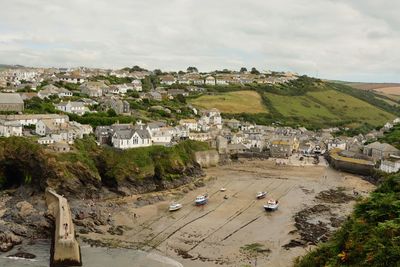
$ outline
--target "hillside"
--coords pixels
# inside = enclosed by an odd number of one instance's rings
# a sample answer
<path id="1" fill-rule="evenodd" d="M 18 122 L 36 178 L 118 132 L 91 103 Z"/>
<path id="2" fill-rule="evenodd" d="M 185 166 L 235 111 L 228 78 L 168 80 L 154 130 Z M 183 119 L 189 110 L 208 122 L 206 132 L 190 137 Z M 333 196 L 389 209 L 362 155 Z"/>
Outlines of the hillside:
<path id="1" fill-rule="evenodd" d="M 247 85 L 240 88 L 227 86 L 214 89 L 213 95 L 204 95 L 190 100 L 190 103 L 199 108 L 218 108 L 223 112 L 225 117 L 242 119 L 261 124 L 279 123 L 292 126 L 302 125 L 311 128 L 320 128 L 330 126 L 344 126 L 355 128 L 366 125 L 371 128 L 379 126 L 393 119 L 400 113 L 397 107 L 397 103 L 389 98 L 367 91 L 358 90 L 342 84 L 326 82 L 302 76 L 297 80 L 285 84 L 269 85 Z"/>

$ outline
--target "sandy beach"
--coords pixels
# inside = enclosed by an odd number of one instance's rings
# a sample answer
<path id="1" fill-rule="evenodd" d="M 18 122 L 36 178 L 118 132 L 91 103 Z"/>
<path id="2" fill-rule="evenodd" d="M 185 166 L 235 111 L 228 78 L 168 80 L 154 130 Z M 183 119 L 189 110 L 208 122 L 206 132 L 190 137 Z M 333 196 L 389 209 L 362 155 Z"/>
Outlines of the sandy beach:
<path id="1" fill-rule="evenodd" d="M 357 192 L 361 197 L 374 189 L 373 185 L 357 176 L 336 171 L 327 166 L 323 159 L 317 167 L 311 164 L 304 166 L 277 165 L 274 160 L 246 160 L 226 165 L 206 169 L 206 176 L 203 188 L 189 185 L 170 191 L 154 193 L 152 196 L 159 194 L 165 200 L 152 204 L 139 207 L 134 203 L 147 196 L 132 196 L 109 201 L 98 205 L 107 205 L 114 225 L 121 225 L 124 230 L 122 235 L 109 234 L 105 225 L 104 234 L 88 233 L 80 236 L 118 246 L 135 248 L 169 257 L 187 267 L 220 266 L 254 266 L 255 257 L 251 256 L 242 249 L 245 245 L 259 243 L 265 250 L 257 254 L 257 266 L 291 266 L 295 258 L 306 253 L 311 245 L 288 247 L 282 247 L 292 240 L 299 239 L 300 235 L 295 226 L 294 216 L 299 212 L 313 206 L 318 205 L 328 208 L 307 219 L 326 223 L 327 227 L 333 229 L 329 221 L 338 218 L 344 219 L 351 211 L 355 201 L 340 201 L 333 203 L 316 197 L 323 191 L 340 188 L 345 194 L 352 195 Z M 264 211 L 263 206 L 269 198 L 279 199 L 280 206 L 277 211 L 268 213 Z M 207 192 L 210 196 L 208 205 L 199 207 L 194 205 L 194 200 L 197 195 Z M 168 212 L 169 203 L 174 200 L 183 204 L 183 208 L 174 212 Z M 267 199 L 257 200 L 255 194 L 259 191 L 267 191 Z M 222 187 L 226 188 L 226 192 L 219 192 Z"/>

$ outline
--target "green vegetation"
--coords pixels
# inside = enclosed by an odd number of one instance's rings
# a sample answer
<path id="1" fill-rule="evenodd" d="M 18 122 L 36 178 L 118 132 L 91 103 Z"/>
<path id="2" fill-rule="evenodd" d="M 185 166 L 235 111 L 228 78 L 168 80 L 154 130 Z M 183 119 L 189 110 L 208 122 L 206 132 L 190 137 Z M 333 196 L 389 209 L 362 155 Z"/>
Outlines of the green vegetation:
<path id="1" fill-rule="evenodd" d="M 60 113 L 56 109 L 53 103 L 58 102 L 59 100 L 57 96 L 51 96 L 50 98 L 42 99 L 38 97 L 33 97 L 33 98 L 29 100 L 25 100 L 25 108 L 24 113 L 37 114 L 56 113 Z"/>
<path id="2" fill-rule="evenodd" d="M 160 180 L 171 180 L 181 175 L 187 166 L 193 166 L 194 162 L 193 153 L 195 152 L 209 149 L 208 145 L 202 142 L 184 141 L 172 147 L 154 146 L 120 151 L 110 148 L 105 148 L 99 158 L 101 173 L 104 181 L 113 184 L 126 180 L 141 179 L 154 176 Z"/>
<path id="3" fill-rule="evenodd" d="M 193 104 L 206 108 L 217 107 L 223 112 L 224 117 L 245 120 L 259 124 L 272 124 L 294 126 L 304 126 L 310 129 L 316 129 L 326 127 L 349 127 L 353 129 L 358 129 L 357 132 L 366 132 L 393 119 L 399 110 L 377 95 L 370 92 L 357 90 L 345 85 L 326 82 L 301 75 L 298 79 L 282 84 L 263 84 L 237 85 L 206 87 L 209 92 L 215 92 L 216 96 L 203 96 L 189 100 Z M 262 103 L 266 108 L 267 112 L 252 111 L 254 101 L 245 96 L 241 98 L 232 99 L 226 96 L 252 91 L 258 92 L 261 97 Z M 240 104 L 246 108 L 236 108 Z"/>
<path id="4" fill-rule="evenodd" d="M 399 149 L 400 149 L 400 125 L 396 125 L 388 132 L 384 134 L 384 136 L 380 138 L 379 139 L 378 141 L 385 143 L 391 144 L 392 145 Z"/>
<path id="5" fill-rule="evenodd" d="M 400 266 L 400 174 L 396 174 L 385 178 L 376 191 L 372 193 L 369 198 L 363 200 L 356 205 L 354 213 L 348 220 L 328 242 L 320 245 L 319 247 L 297 261 L 295 266 L 299 267 L 328 266 Z"/>
<path id="6" fill-rule="evenodd" d="M 108 147 L 101 147 L 96 144 L 94 137 L 90 136 L 76 141 L 69 153 L 54 153 L 47 150 L 32 139 L 20 137 L 0 138 L 0 189 L 16 187 L 26 184 L 30 184 L 43 190 L 47 184 L 51 183 L 55 188 L 59 184 L 63 189 L 63 184 L 84 184 L 89 190 L 91 185 L 99 186 L 103 184 L 112 188 L 124 183 L 146 182 L 144 180 L 161 182 L 165 180 L 169 181 L 181 177 L 189 167 L 194 166 L 194 152 L 208 150 L 209 146 L 205 143 L 187 140 L 172 147 L 153 146 L 122 151 Z"/>
<path id="7" fill-rule="evenodd" d="M 245 90 L 247 91 L 236 91 L 213 95 L 206 95 L 190 100 L 190 103 L 197 107 L 208 109 L 215 108 L 219 109 L 222 113 L 268 113 L 268 111 L 262 103 L 260 95 L 254 91 Z"/>
<path id="8" fill-rule="evenodd" d="M 128 77 L 121 78 L 111 75 L 107 76 L 97 76 L 92 79 L 94 81 L 103 80 L 107 81 L 105 82 L 112 85 L 118 84 L 131 83 L 133 79 Z"/>

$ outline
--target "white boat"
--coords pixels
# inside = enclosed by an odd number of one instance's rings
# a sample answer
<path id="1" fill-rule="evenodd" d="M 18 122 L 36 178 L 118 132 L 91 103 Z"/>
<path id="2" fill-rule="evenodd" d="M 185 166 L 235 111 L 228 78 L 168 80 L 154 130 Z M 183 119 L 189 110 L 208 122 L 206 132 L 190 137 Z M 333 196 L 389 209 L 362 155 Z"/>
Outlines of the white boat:
<path id="1" fill-rule="evenodd" d="M 178 210 L 182 208 L 182 204 L 173 202 L 174 203 L 171 203 L 169 207 L 169 211 L 174 211 Z"/>
<path id="2" fill-rule="evenodd" d="M 225 192 L 226 190 L 227 189 L 223 187 L 221 188 L 220 189 L 221 192 Z"/>
<path id="3" fill-rule="evenodd" d="M 268 201 L 266 205 L 264 205 L 264 209 L 267 211 L 273 211 L 277 210 L 279 206 L 279 202 L 277 200 L 273 200 L 272 199 L 268 200 Z"/>
<path id="4" fill-rule="evenodd" d="M 259 192 L 256 194 L 256 198 L 258 199 L 262 199 L 266 197 L 267 193 L 263 191 L 264 192 Z"/>
<path id="5" fill-rule="evenodd" d="M 196 197 L 195 202 L 196 205 L 205 205 L 208 201 L 208 195 L 206 194 L 204 195 L 200 195 Z"/>

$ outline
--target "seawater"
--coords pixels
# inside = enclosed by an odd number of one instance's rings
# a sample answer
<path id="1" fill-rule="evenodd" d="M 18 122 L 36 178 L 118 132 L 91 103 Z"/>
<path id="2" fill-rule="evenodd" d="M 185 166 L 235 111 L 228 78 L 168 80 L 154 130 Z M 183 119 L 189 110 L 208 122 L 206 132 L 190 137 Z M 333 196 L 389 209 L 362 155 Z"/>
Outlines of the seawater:
<path id="1" fill-rule="evenodd" d="M 86 244 L 81 244 L 81 249 L 83 264 L 84 267 L 99 267 L 103 266 L 126 267 L 184 267 L 180 263 L 176 261 L 158 254 L 148 253 L 141 251 L 126 249 L 121 249 L 97 247 L 92 247 Z M 15 248 L 9 252 L 0 254 L 0 267 L 49 267 L 50 240 L 40 240 L 31 245 L 25 245 L 21 251 L 26 252 L 36 255 L 36 258 L 31 260 L 15 258 L 8 258 L 7 255 L 15 254 L 19 250 Z"/>

